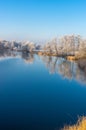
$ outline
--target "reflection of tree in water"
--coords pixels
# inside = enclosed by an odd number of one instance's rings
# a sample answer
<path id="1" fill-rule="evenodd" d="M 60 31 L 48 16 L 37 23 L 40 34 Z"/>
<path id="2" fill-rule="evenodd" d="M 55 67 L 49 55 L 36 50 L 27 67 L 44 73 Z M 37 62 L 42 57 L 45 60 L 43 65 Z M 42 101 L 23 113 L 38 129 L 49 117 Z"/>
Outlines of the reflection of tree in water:
<path id="1" fill-rule="evenodd" d="M 22 57 L 24 59 L 25 63 L 33 63 L 34 59 L 34 55 L 33 54 L 20 52 L 12 51 L 5 49 L 7 50 L 0 50 L 0 58 L 2 59 L 3 58 L 4 59 L 10 57 L 16 57 L 14 58 L 18 57 Z"/>
<path id="2" fill-rule="evenodd" d="M 48 69 L 51 74 L 56 72 L 55 68 L 56 70 L 56 65 L 58 58 L 58 57 L 47 56 L 43 56 L 41 57 L 43 61 L 45 64 L 45 65 Z"/>
<path id="3" fill-rule="evenodd" d="M 72 73 L 73 75 L 72 71 L 73 72 L 72 68 L 73 70 L 71 62 L 67 61 L 65 61 L 63 60 L 60 64 L 59 62 L 57 67 L 58 69 L 58 73 L 59 73 L 65 78 L 73 79 L 72 78 Z"/>
<path id="4" fill-rule="evenodd" d="M 81 81 L 86 83 L 86 60 L 82 59 L 84 60 L 79 60 L 78 63 L 78 67 L 77 65 L 78 69 L 78 71 L 77 74 L 78 72 L 77 79 L 78 80 L 80 81 L 81 79 Z"/>
<path id="5" fill-rule="evenodd" d="M 7 49 L 3 50 L 0 50 L 0 58 L 1 58 L 14 57 L 18 56 L 17 52 L 14 52 Z"/>
<path id="6" fill-rule="evenodd" d="M 22 58 L 24 59 L 25 63 L 33 63 L 34 61 L 34 55 L 29 53 L 23 53 L 22 51 Z"/>
<path id="7" fill-rule="evenodd" d="M 86 60 L 80 60 L 76 62 L 72 62 L 68 61 L 63 58 L 54 57 L 50 56 L 41 56 L 41 58 L 45 64 L 46 68 L 48 68 L 48 69 L 51 74 L 55 73 L 59 73 L 63 78 L 67 78 L 71 80 L 71 79 L 75 79 L 80 82 L 85 83 L 86 83 Z M 18 56 L 23 58 L 26 64 L 27 63 L 33 63 L 35 59 L 33 54 L 27 53 L 17 52 L 6 50 L 0 50 L 0 59 L 1 59 L 9 57 L 18 57 Z"/>
<path id="8" fill-rule="evenodd" d="M 45 64 L 45 65 L 48 69 L 51 74 L 56 73 L 60 73 L 58 74 L 62 75 L 63 78 L 67 78 L 71 80 L 74 79 L 79 80 L 77 81 L 85 83 L 86 81 L 86 60 L 84 61 L 80 60 L 82 61 L 75 62 L 71 62 L 66 60 L 62 58 L 54 57 L 47 56 L 43 56 L 41 57 L 43 61 Z"/>

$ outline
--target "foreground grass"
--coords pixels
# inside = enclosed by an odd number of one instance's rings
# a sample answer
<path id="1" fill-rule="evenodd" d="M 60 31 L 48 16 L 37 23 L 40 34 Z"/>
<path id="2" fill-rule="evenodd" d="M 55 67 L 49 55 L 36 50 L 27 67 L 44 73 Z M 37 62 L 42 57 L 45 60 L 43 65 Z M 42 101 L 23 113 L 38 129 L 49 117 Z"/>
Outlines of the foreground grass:
<path id="1" fill-rule="evenodd" d="M 72 126 L 66 126 L 61 130 L 86 130 L 86 117 L 81 117 L 83 118 L 80 118 L 76 124 Z"/>

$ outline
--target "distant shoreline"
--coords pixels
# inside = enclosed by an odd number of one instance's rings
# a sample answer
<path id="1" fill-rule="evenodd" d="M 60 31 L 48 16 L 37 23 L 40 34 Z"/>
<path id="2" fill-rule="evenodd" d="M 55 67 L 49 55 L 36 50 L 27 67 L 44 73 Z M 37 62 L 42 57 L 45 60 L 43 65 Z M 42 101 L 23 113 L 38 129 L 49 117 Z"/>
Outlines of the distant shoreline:
<path id="1" fill-rule="evenodd" d="M 84 39 L 79 35 L 67 35 L 61 38 L 56 39 L 58 38 L 56 38 L 51 41 L 48 42 L 44 44 L 35 43 L 28 41 L 19 42 L 15 41 L 11 41 L 1 40 L 0 43 L 0 50 L 7 49 L 11 50 L 12 51 L 18 51 L 30 53 L 35 53 L 41 56 L 41 55 L 48 56 L 52 56 L 63 57 L 67 59 L 68 60 L 73 61 L 81 59 L 86 59 L 86 39 Z"/>

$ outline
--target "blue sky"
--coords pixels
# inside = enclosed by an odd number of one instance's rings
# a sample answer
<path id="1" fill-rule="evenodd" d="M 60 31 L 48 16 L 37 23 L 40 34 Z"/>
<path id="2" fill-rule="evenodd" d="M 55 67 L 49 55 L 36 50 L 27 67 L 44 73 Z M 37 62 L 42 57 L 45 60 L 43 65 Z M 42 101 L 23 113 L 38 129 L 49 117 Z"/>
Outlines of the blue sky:
<path id="1" fill-rule="evenodd" d="M 13 39 L 20 40 L 43 39 L 47 39 L 62 35 L 69 34 L 79 34 L 83 36 L 86 36 L 86 29 L 85 31 L 86 25 L 86 0 L 0 0 L 0 39 Z"/>

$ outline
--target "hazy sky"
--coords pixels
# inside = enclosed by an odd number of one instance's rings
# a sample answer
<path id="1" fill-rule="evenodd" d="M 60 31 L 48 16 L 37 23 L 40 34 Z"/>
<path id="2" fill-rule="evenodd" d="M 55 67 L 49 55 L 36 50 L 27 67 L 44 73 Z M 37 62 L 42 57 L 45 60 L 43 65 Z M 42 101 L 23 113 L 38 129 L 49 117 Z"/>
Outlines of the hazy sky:
<path id="1" fill-rule="evenodd" d="M 50 38 L 61 35 L 68 34 L 79 34 L 83 36 L 86 36 L 86 0 L 0 0 L 0 39 L 13 39 L 22 40 L 27 39 L 25 40 L 34 39 L 43 39 Z"/>

